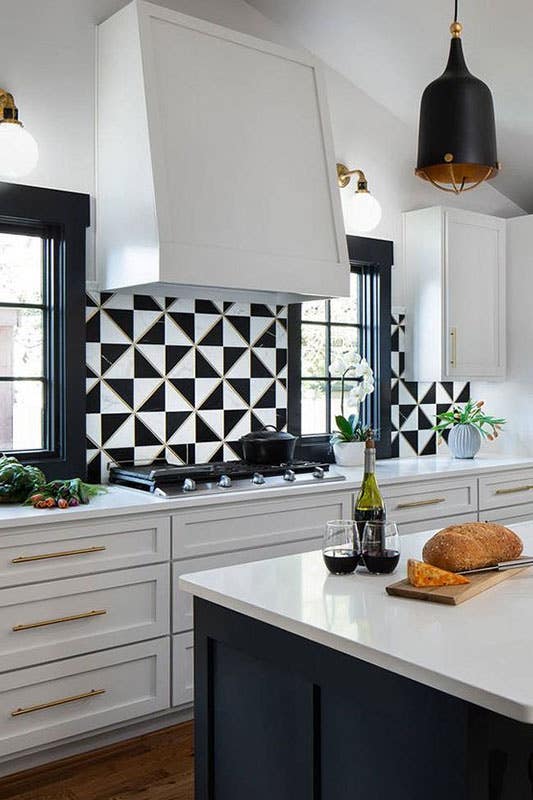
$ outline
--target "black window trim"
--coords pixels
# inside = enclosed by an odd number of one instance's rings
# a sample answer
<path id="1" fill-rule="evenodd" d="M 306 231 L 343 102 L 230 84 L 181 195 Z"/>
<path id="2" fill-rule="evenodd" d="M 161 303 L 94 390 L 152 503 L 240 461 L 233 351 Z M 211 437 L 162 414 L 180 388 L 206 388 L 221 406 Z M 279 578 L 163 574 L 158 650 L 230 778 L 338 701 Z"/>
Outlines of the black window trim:
<path id="1" fill-rule="evenodd" d="M 45 429 L 48 433 L 44 449 L 25 452 L 9 451 L 23 462 L 33 464 L 44 470 L 48 478 L 65 478 L 86 475 L 85 310 L 85 285 L 86 229 L 89 225 L 89 196 L 84 194 L 16 184 L 0 183 L 0 229 L 20 234 L 43 235 L 45 242 L 45 259 L 50 270 L 46 269 L 43 304 L 50 307 L 45 329 L 45 357 L 47 361 L 45 372 L 51 379 L 47 399 Z M 46 276 L 52 274 L 52 285 L 47 285 Z"/>
<path id="2" fill-rule="evenodd" d="M 376 444 L 378 458 L 391 458 L 391 419 L 390 414 L 391 392 L 391 339 L 390 334 L 391 312 L 391 272 L 393 261 L 393 245 L 392 241 L 347 235 L 347 242 L 350 265 L 353 272 L 367 276 L 371 279 L 362 283 L 368 287 L 369 295 L 361 305 L 361 328 L 364 339 L 361 349 L 380 377 L 378 391 L 366 399 L 363 409 L 363 418 L 367 418 L 372 408 L 374 418 L 379 407 L 379 438 Z M 288 313 L 288 430 L 300 437 L 297 449 L 297 457 L 312 460 L 332 461 L 333 457 L 329 443 L 329 434 L 300 436 L 301 428 L 301 304 L 291 304 Z M 369 325 L 369 321 L 364 316 L 371 305 L 370 318 L 379 321 L 379 330 Z"/>

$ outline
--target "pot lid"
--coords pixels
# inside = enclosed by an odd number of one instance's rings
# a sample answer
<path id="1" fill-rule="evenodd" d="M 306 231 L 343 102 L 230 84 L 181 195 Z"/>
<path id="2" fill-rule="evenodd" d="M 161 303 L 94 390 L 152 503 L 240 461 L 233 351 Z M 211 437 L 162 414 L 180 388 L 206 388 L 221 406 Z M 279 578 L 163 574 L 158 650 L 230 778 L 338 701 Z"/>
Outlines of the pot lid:
<path id="1" fill-rule="evenodd" d="M 265 426 L 262 430 L 251 432 L 241 437 L 241 441 L 247 441 L 251 442 L 258 441 L 287 441 L 294 440 L 296 437 L 285 431 L 279 431 L 273 426 Z"/>

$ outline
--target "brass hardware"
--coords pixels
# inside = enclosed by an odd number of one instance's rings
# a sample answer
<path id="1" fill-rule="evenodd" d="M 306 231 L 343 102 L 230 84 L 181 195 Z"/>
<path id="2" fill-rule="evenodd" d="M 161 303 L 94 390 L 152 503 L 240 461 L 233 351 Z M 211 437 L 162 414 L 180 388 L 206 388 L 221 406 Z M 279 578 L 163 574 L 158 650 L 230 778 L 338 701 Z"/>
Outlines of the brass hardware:
<path id="1" fill-rule="evenodd" d="M 105 551 L 107 546 L 95 546 L 88 548 L 57 552 L 30 556 L 20 556 L 12 559 L 11 564 L 18 564 L 48 559 L 59 558 L 77 555 L 82 555 Z"/>
<path id="2" fill-rule="evenodd" d="M 459 194 L 474 189 L 484 181 L 493 178 L 498 172 L 501 165 L 489 166 L 477 164 L 449 163 L 443 163 L 415 169 L 415 175 L 429 182 L 437 188 L 450 193 Z M 451 184 L 451 188 L 442 184 Z"/>
<path id="3" fill-rule="evenodd" d="M 0 123 L 10 123 L 22 126 L 22 124 L 18 118 L 18 109 L 15 104 L 13 95 L 5 90 L 0 88 Z"/>
<path id="4" fill-rule="evenodd" d="M 106 689 L 93 689 L 88 692 L 59 699 L 36 705 L 20 708 L 18 708 L 11 712 L 11 716 L 14 717 L 47 709 L 59 706 L 65 704 L 85 699 L 89 699 L 105 693 Z"/>
<path id="5" fill-rule="evenodd" d="M 454 157 L 452 153 L 446 153 L 444 156 L 444 161 L 447 163 L 449 163 L 453 161 Z"/>
<path id="6" fill-rule="evenodd" d="M 356 169 L 350 170 L 342 163 L 336 163 L 337 173 L 337 179 L 339 188 L 345 188 L 350 182 L 352 176 L 358 174 L 357 191 L 362 192 L 368 191 L 366 178 L 362 170 Z"/>
<path id="7" fill-rule="evenodd" d="M 450 25 L 450 32 L 453 38 L 459 38 L 463 29 L 463 28 L 462 24 L 456 21 Z"/>
<path id="8" fill-rule="evenodd" d="M 13 632 L 21 631 L 67 622 L 80 620 L 100 616 L 107 614 L 107 610 L 91 610 L 91 611 L 74 615 L 73 615 L 36 622 L 17 625 L 12 628 Z"/>
<path id="9" fill-rule="evenodd" d="M 455 367 L 457 366 L 457 331 L 455 327 L 450 329 L 451 349 L 450 366 Z"/>
<path id="10" fill-rule="evenodd" d="M 395 507 L 398 509 L 407 509 L 425 506 L 437 504 L 445 502 L 445 498 L 434 498 L 425 500 L 415 501 L 404 503 L 400 503 Z"/>
<path id="11" fill-rule="evenodd" d="M 533 490 L 533 485 L 526 485 L 518 487 L 505 489 L 497 489 L 495 492 L 496 495 L 500 495 L 511 494 L 526 491 Z"/>

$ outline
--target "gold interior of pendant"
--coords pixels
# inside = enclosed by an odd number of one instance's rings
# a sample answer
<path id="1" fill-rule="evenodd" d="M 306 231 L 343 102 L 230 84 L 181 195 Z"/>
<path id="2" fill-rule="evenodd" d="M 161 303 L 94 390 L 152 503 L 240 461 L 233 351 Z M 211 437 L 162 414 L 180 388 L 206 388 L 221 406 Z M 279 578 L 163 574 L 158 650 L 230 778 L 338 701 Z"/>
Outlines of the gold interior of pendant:
<path id="1" fill-rule="evenodd" d="M 484 181 L 492 178 L 499 172 L 499 166 L 490 166 L 479 164 L 457 163 L 442 163 L 414 170 L 416 175 L 430 182 L 439 189 L 458 194 L 474 188 Z"/>

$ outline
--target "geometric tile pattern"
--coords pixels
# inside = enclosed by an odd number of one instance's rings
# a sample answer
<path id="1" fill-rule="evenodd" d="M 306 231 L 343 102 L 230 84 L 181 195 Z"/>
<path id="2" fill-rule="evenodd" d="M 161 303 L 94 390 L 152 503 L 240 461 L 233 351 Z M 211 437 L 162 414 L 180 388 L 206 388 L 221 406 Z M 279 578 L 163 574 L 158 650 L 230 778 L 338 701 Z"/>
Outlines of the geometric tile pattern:
<path id="1" fill-rule="evenodd" d="M 391 321 L 391 411 L 392 433 L 392 457 L 437 454 L 437 434 L 430 429 L 435 423 L 436 414 L 446 411 L 456 402 L 466 402 L 470 396 L 470 382 L 444 382 L 436 383 L 408 381 L 404 380 L 405 367 L 405 336 L 406 316 L 402 313 L 393 313 Z M 447 446 L 444 440 L 438 452 L 446 450 Z"/>
<path id="2" fill-rule="evenodd" d="M 163 456 L 171 463 L 204 462 L 239 458 L 238 440 L 242 435 L 267 425 L 285 428 L 287 416 L 287 311 L 286 306 L 90 292 L 87 296 L 86 321 L 87 345 L 87 458 L 90 481 L 106 481 L 108 463 L 133 460 L 148 462 Z"/>

